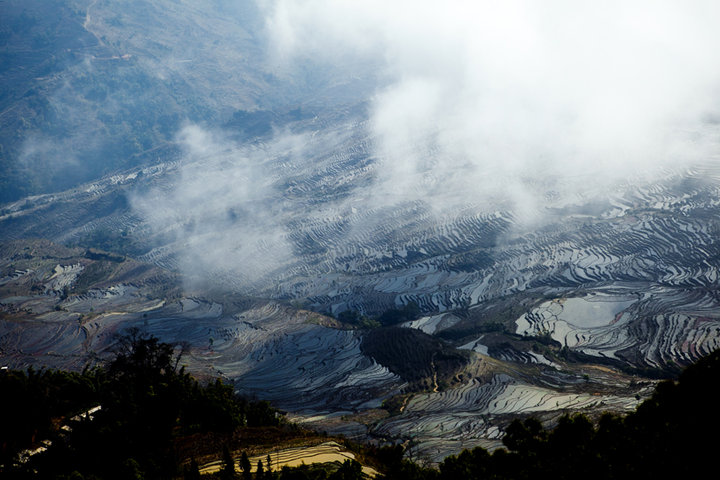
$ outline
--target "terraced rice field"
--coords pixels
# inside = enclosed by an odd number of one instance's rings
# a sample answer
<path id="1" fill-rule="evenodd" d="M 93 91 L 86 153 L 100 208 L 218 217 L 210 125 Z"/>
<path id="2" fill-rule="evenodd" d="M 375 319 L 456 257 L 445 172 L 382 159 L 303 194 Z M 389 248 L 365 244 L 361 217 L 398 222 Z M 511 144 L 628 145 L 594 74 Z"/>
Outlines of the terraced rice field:
<path id="1" fill-rule="evenodd" d="M 199 375 L 233 380 L 238 390 L 270 401 L 323 429 L 340 417 L 380 407 L 386 401 L 402 398 L 404 409 L 395 416 L 372 422 L 350 422 L 352 434 L 405 442 L 435 459 L 474 443 L 496 444 L 511 416 L 578 410 L 629 410 L 650 388 L 641 372 L 668 372 L 720 347 L 720 296 L 717 289 L 720 266 L 720 174 L 714 164 L 669 174 L 664 179 L 614 191 L 586 210 L 582 201 L 548 204 L 543 226 L 529 229 L 508 209 L 492 210 L 470 203 L 448 214 L 418 199 L 395 204 L 355 203 L 378 168 L 361 123 L 336 125 L 335 134 L 309 139 L 304 156 L 294 159 L 292 150 L 272 151 L 257 147 L 270 180 L 268 191 L 282 199 L 281 205 L 243 213 L 225 229 L 212 229 L 199 213 L 192 226 L 169 207 L 157 214 L 167 219 L 161 233 L 137 204 L 116 201 L 125 189 L 169 192 L 191 162 L 205 162 L 205 158 L 168 162 L 115 176 L 63 193 L 28 199 L 4 206 L 0 224 L 3 240 L 33 236 L 75 242 L 99 227 L 130 232 L 143 251 L 138 258 L 162 267 L 181 270 L 190 280 L 200 277 L 247 296 L 242 306 L 189 293 L 168 298 L 154 293 L 157 285 L 127 279 L 100 283 L 61 300 L 64 290 L 87 279 L 89 260 L 59 259 L 38 268 L 8 259 L 1 265 L 2 309 L 12 320 L 0 319 L 0 340 L 3 362 L 12 366 L 45 364 L 78 368 L 107 350 L 115 333 L 136 325 L 166 341 L 186 341 L 191 347 L 185 361 Z M 319 325 L 320 312 L 336 314 L 351 309 L 371 316 L 415 301 L 424 316 L 404 325 L 443 339 L 469 356 L 471 366 L 483 362 L 491 366 L 480 376 L 464 370 L 442 387 L 433 378 L 427 391 L 407 391 L 409 383 L 360 351 L 364 332 Z M 220 245 L 239 249 L 244 227 L 271 216 L 271 239 L 258 245 L 252 269 L 203 261 L 191 245 Z M 35 291 L 14 292 L 15 285 L 37 283 Z M 575 358 L 569 362 L 557 354 L 562 347 Z M 207 258 L 224 258 L 222 250 L 208 252 Z M 208 168 L 223 166 L 222 158 L 211 161 Z M 600 372 L 598 364 L 614 370 L 612 375 Z"/>
<path id="2" fill-rule="evenodd" d="M 258 460 L 265 463 L 268 456 L 270 457 L 272 470 L 277 471 L 286 466 L 291 467 L 321 463 L 341 463 L 347 460 L 356 460 L 355 454 L 346 450 L 337 442 L 331 441 L 316 445 L 275 450 L 259 455 L 249 457 L 252 468 L 251 472 L 256 472 Z M 222 467 L 222 462 L 218 461 L 200 466 L 200 474 L 208 474 L 218 472 Z M 363 466 L 362 471 L 372 479 L 380 474 L 371 467 Z M 240 472 L 239 457 L 235 459 L 236 470 Z"/>

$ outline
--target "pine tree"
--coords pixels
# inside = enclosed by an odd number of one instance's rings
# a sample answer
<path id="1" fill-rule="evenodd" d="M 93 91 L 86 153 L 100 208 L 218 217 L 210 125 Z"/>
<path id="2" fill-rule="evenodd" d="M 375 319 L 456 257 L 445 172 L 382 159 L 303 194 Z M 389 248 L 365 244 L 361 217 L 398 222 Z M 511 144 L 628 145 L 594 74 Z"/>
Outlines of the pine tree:
<path id="1" fill-rule="evenodd" d="M 236 478 L 235 463 L 229 449 L 226 444 L 223 448 L 223 455 L 222 466 L 220 471 L 220 475 L 223 480 L 232 480 Z"/>
<path id="2" fill-rule="evenodd" d="M 244 480 L 252 480 L 251 468 L 251 464 L 246 452 L 244 450 L 241 457 L 240 465 L 243 473 Z"/>

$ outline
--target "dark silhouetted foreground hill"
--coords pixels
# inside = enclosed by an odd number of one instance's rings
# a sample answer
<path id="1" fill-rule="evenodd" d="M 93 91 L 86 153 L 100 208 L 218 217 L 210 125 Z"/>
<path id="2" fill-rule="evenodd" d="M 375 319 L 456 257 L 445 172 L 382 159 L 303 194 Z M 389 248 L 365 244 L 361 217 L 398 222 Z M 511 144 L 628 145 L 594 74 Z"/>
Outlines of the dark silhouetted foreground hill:
<path id="1" fill-rule="evenodd" d="M 229 439 L 237 428 L 278 427 L 280 423 L 277 413 L 267 402 L 248 400 L 235 394 L 232 387 L 219 381 L 201 385 L 177 365 L 180 359 L 173 345 L 161 342 L 156 338 L 133 331 L 119 343 L 116 357 L 107 367 L 79 373 L 56 371 L 3 371 L 0 375 L 0 413 L 2 417 L 0 470 L 5 478 L 63 478 L 76 473 L 88 478 L 136 478 L 135 473 L 147 478 L 172 478 L 178 475 L 183 459 L 178 456 L 178 443 L 191 436 L 208 434 Z M 44 445 L 49 447 L 43 452 L 33 455 L 25 454 L 26 462 L 16 460 L 21 449 L 36 449 Z M 92 410 L 92 415 L 81 414 Z"/>
<path id="2" fill-rule="evenodd" d="M 283 425 L 269 403 L 250 401 L 236 395 L 231 387 L 218 381 L 203 386 L 178 367 L 179 358 L 175 347 L 134 331 L 121 342 L 114 360 L 105 368 L 77 373 L 56 371 L 0 372 L 0 405 L 3 478 L 198 478 L 194 454 L 211 447 L 219 451 L 226 449 L 222 439 L 241 438 L 238 430 L 256 428 L 243 438 L 264 437 L 280 439 L 295 427 Z M 545 429 L 536 419 L 517 420 L 510 425 L 503 441 L 506 448 L 491 452 L 479 447 L 445 459 L 436 470 L 402 459 L 402 447 L 358 447 L 363 460 L 378 468 L 389 479 L 478 479 L 569 478 L 602 479 L 695 477 L 712 465 L 717 444 L 712 436 L 720 427 L 714 408 L 720 388 L 720 350 L 687 368 L 678 379 L 660 382 L 653 396 L 627 417 L 605 414 L 596 425 L 582 414 L 564 416 L 553 429 Z M 358 465 L 350 463 L 330 470 L 317 467 L 262 472 L 259 478 L 301 479 L 362 478 Z M 45 451 L 19 460 L 19 450 L 39 446 L 42 439 L 53 441 Z M 96 405 L 102 406 L 90 416 L 71 417 Z M 216 475 L 233 476 L 225 469 Z"/>

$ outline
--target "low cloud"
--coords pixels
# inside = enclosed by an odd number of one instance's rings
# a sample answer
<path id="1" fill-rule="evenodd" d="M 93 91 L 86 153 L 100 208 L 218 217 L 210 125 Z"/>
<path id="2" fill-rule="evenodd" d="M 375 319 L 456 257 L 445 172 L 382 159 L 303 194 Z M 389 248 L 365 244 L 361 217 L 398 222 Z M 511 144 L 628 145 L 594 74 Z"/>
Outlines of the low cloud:
<path id="1" fill-rule="evenodd" d="M 286 263 L 292 253 L 281 222 L 283 205 L 275 188 L 273 174 L 267 169 L 266 161 L 273 156 L 264 146 L 240 145 L 217 132 L 210 131 L 196 125 L 187 125 L 178 133 L 177 140 L 183 151 L 177 174 L 170 184 L 157 186 L 150 191 L 132 197 L 132 205 L 136 212 L 140 213 L 150 226 L 154 235 L 173 245 L 181 269 L 191 278 L 203 279 L 210 277 L 220 281 L 232 279 L 245 286 L 252 286 L 265 280 L 277 267 Z M 274 147 L 279 148 L 283 142 L 275 142 Z"/>
<path id="2" fill-rule="evenodd" d="M 720 43 L 720 32 L 713 22 L 720 10 L 713 2 L 474 2 L 294 0 L 258 1 L 265 22 L 267 64 L 262 67 L 289 81 L 283 102 L 292 103 L 296 85 L 292 78 L 323 77 L 317 85 L 359 85 L 355 101 L 366 107 L 367 117 L 357 118 L 339 106 L 322 104 L 328 118 L 300 120 L 285 129 L 277 129 L 260 143 L 241 143 L 220 132 L 188 124 L 176 137 L 184 152 L 175 182 L 133 199 L 133 205 L 151 225 L 154 234 L 171 241 L 183 271 L 229 279 L 263 289 L 282 278 L 346 269 L 375 269 L 364 243 L 390 234 L 401 247 L 411 240 L 401 226 L 384 227 L 402 215 L 419 215 L 408 223 L 426 222 L 430 212 L 442 223 L 461 215 L 510 210 L 520 227 L 543 222 L 547 207 L 589 202 L 629 185 L 655 181 L 700 162 L 717 161 L 720 108 L 720 64 L 712 60 Z M 319 92 L 301 92 L 304 98 L 334 99 Z M 392 257 L 390 249 L 376 254 Z"/>
<path id="3" fill-rule="evenodd" d="M 652 180 L 670 168 L 680 168 L 717 156 L 718 127 L 706 120 L 718 117 L 720 65 L 712 60 L 720 42 L 720 33 L 714 23 L 720 9 L 715 2 L 555 2 L 373 1 L 355 2 L 330 0 L 280 1 L 265 3 L 270 51 L 290 70 L 308 62 L 339 65 L 333 75 L 365 75 L 363 71 L 347 71 L 354 65 L 377 65 L 382 74 L 371 101 L 370 126 L 378 161 L 374 198 L 383 202 L 426 201 L 440 211 L 467 203 L 510 206 L 519 211 L 543 207 L 550 191 L 554 201 L 573 201 L 606 192 L 622 182 Z"/>

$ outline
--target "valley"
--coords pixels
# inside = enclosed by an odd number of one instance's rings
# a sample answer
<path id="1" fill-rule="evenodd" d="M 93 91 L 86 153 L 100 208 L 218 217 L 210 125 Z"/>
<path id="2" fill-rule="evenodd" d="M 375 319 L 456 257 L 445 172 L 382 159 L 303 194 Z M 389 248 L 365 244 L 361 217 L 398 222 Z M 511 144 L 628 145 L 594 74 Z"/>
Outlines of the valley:
<path id="1" fill-rule="evenodd" d="M 3 3 L 1 84 L 0 109 L 0 366 L 15 369 L 61 368 L 78 371 L 109 359 L 120 334 L 134 328 L 177 346 L 186 370 L 203 381 L 221 378 L 244 396 L 266 400 L 299 425 L 365 442 L 402 445 L 409 458 L 435 464 L 467 447 L 498 448 L 511 421 L 532 416 L 553 427 L 564 413 L 582 412 L 595 421 L 605 412 L 626 414 L 651 395 L 655 385 L 720 347 L 720 176 L 712 101 L 688 101 L 701 124 L 650 109 L 654 96 L 631 112 L 648 110 L 661 135 L 631 114 L 622 128 L 607 124 L 594 94 L 570 93 L 537 75 L 558 110 L 545 104 L 546 92 L 524 84 L 532 75 L 508 73 L 482 53 L 488 40 L 456 38 L 430 21 L 428 31 L 453 40 L 439 43 L 441 66 L 408 60 L 419 42 L 397 45 L 395 35 L 382 35 L 355 49 L 342 42 L 313 42 L 314 29 L 301 30 L 312 15 L 297 18 L 298 33 L 282 21 L 295 7 L 283 2 L 173 1 L 115 3 L 101 0 L 54 1 L 50 15 L 17 1 Z M 512 95 L 478 74 L 481 59 L 489 75 L 511 76 Z M 435 50 L 427 47 L 418 57 L 438 62 Z M 372 23 L 360 38 L 394 23 Z M 317 448 L 343 457 L 330 443 Z"/>
<path id="2" fill-rule="evenodd" d="M 104 278 L 111 270 L 94 266 L 135 262 L 120 254 L 90 254 L 77 247 L 51 258 L 44 249 L 66 248 L 39 243 L 38 257 L 46 257 L 39 269 L 32 254 L 23 264 L 19 240 L 3 257 L 3 359 L 14 368 L 41 364 L 78 368 L 110 348 L 113 334 L 135 325 L 165 341 L 187 343 L 187 368 L 208 379 L 218 375 L 234 382 L 239 391 L 269 400 L 305 425 L 358 438 L 405 442 L 416 454 L 437 462 L 447 455 L 474 444 L 497 446 L 509 419 L 532 414 L 551 422 L 564 411 L 629 411 L 650 392 L 655 380 L 717 348 L 720 326 L 714 282 L 716 242 L 711 183 L 692 178 L 697 193 L 676 198 L 669 187 L 655 186 L 656 194 L 633 192 L 622 204 L 625 211 L 589 219 L 569 216 L 564 223 L 523 235 L 514 232 L 511 218 L 478 214 L 437 224 L 437 217 L 405 215 L 417 226 L 406 233 L 346 235 L 347 246 L 338 253 L 340 242 L 322 244 L 322 252 L 293 256 L 279 271 L 240 296 L 217 285 L 233 277 L 217 271 L 218 282 L 192 292 L 191 284 L 166 269 L 179 266 L 170 261 L 182 247 L 158 246 L 137 258 L 157 263 L 130 268 L 132 277 Z M 401 325 L 440 342 L 466 359 L 438 378 L 433 357 L 422 361 L 428 371 L 416 378 L 394 368 L 391 351 L 383 364 L 367 354 L 361 343 L 375 331 L 358 330 L 328 317 L 352 308 L 370 316 L 414 301 L 424 314 Z M 28 232 L 48 226 L 42 221 L 44 210 L 80 228 L 66 230 L 56 241 L 66 241 L 91 227 L 81 221 L 83 209 L 69 208 L 87 201 L 89 208 L 142 182 L 164 182 L 165 169 L 140 174 L 128 174 L 28 205 L 16 204 L 6 207 L 5 224 L 25 224 Z M 107 228 L 137 231 L 148 228 L 126 202 L 97 220 Z M 296 222 L 298 232 L 287 237 L 306 238 L 308 223 Z M 135 272 L 156 271 L 162 280 L 146 281 Z M 402 250 L 425 253 L 401 256 L 371 253 Z M 412 245 L 422 225 L 426 233 L 424 243 Z M 386 240 L 362 244 L 360 238 Z M 695 246 L 688 255 L 682 245 Z M 404 209 L 390 217 L 396 222 Z"/>

